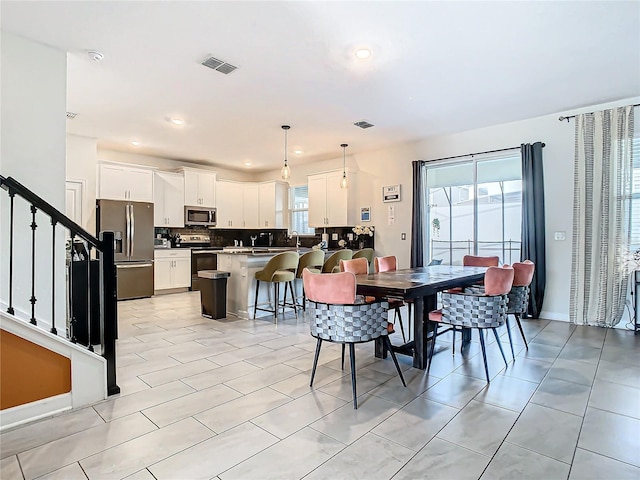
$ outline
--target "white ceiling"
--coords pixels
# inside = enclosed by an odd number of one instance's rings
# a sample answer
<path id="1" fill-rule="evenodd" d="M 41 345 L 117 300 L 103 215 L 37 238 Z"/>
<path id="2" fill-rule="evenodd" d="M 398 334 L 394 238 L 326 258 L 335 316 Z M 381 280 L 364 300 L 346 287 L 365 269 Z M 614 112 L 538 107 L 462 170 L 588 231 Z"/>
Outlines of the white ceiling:
<path id="1" fill-rule="evenodd" d="M 640 2 L 595 1 L 423 2 L 328 2 L 100 1 L 1 1 L 2 29 L 68 51 L 68 110 L 79 114 L 67 123 L 69 133 L 97 138 L 102 147 L 238 168 L 249 161 L 256 172 L 280 167 L 285 143 L 280 125 L 289 124 L 289 156 L 291 164 L 341 157 L 340 143 L 349 143 L 348 154 L 381 148 L 394 143 L 482 127 L 640 95 Z M 200 64 L 209 54 L 239 67 L 227 76 Z M 353 52 L 359 46 L 368 46 L 374 54 L 366 61 L 356 59 Z M 96 49 L 105 55 L 101 64 L 90 61 L 87 52 Z M 364 118 L 376 126 L 365 131 L 351 125 Z M 187 121 L 183 127 L 172 126 L 166 118 L 178 115 Z M 141 141 L 139 148 L 130 145 L 132 138 Z M 295 148 L 305 152 L 295 156 Z"/>

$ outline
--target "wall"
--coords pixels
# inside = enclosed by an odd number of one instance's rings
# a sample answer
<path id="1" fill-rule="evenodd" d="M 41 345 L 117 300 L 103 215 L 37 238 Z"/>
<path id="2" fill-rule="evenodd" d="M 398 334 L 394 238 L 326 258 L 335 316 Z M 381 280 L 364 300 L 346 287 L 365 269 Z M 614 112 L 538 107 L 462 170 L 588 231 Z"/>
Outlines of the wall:
<path id="1" fill-rule="evenodd" d="M 574 142 L 574 121 L 566 122 L 557 121 L 560 115 L 572 115 L 625 105 L 640 103 L 640 96 L 605 104 L 593 105 L 534 118 L 454 134 L 437 136 L 397 145 L 386 149 L 349 156 L 347 165 L 357 170 L 357 205 L 371 207 L 372 224 L 376 227 L 376 255 L 397 255 L 400 267 L 408 266 L 410 262 L 410 240 L 401 241 L 401 233 L 406 232 L 410 236 L 411 226 L 412 176 L 411 162 L 418 159 L 427 160 L 517 146 L 542 140 L 546 145 L 543 151 L 544 167 L 546 219 L 547 283 L 542 317 L 552 319 L 568 321 L 571 266 L 573 182 Z M 298 166 L 292 165 L 292 185 L 304 183 L 308 174 L 342 168 L 342 157 L 329 161 Z M 402 202 L 382 203 L 381 194 L 382 185 L 401 184 Z M 387 219 L 389 205 L 395 206 L 395 224 L 389 225 Z M 260 180 L 279 178 L 279 170 L 261 174 Z M 566 241 L 553 241 L 554 231 L 566 231 Z"/>
<path id="2" fill-rule="evenodd" d="M 95 224 L 96 220 L 95 209 L 95 202 L 97 191 L 97 178 L 96 174 L 97 168 L 97 139 L 68 134 L 66 137 L 66 180 L 83 180 L 86 187 L 83 193 L 82 218 L 82 226 L 91 233 L 95 233 Z"/>
<path id="3" fill-rule="evenodd" d="M 1 118 L 0 137 L 2 141 L 0 149 L 2 161 L 2 175 L 13 177 L 58 209 L 64 212 L 65 190 L 66 70 L 66 53 L 2 31 L 1 36 L 1 83 L 0 92 Z M 31 233 L 29 226 L 31 219 L 26 202 L 16 199 L 14 240 L 17 247 L 14 252 L 14 262 L 19 268 L 14 269 L 14 307 L 23 312 L 30 312 L 31 282 Z M 36 310 L 38 318 L 51 319 L 52 279 L 51 225 L 47 216 L 38 213 L 36 217 L 37 228 L 36 283 Z M 0 191 L 1 212 L 0 299 L 6 302 L 8 298 L 8 197 L 4 191 Z M 56 285 L 64 285 L 64 232 L 57 228 L 57 250 L 53 256 L 56 262 Z M 58 287 L 55 291 L 57 319 L 65 319 L 65 290 Z"/>
<path id="4" fill-rule="evenodd" d="M 0 410 L 5 409 L 66 393 L 71 391 L 71 364 L 70 359 L 42 347 L 4 330 L 0 330 Z"/>

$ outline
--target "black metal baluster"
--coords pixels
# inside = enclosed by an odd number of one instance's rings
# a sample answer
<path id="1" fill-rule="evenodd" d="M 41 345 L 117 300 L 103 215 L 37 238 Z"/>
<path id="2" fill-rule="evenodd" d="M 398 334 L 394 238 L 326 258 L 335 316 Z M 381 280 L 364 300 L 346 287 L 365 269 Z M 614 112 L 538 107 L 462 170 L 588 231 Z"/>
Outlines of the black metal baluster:
<path id="1" fill-rule="evenodd" d="M 56 253 L 55 249 L 56 227 L 57 221 L 51 218 L 52 232 L 52 289 L 51 310 L 52 326 L 50 332 L 55 335 L 57 335 L 57 331 L 55 327 L 55 319 L 56 315 L 55 308 L 55 286 L 56 282 L 55 273 Z"/>
<path id="2" fill-rule="evenodd" d="M 10 202 L 10 228 L 9 251 L 9 303 L 7 313 L 14 315 L 14 310 L 12 305 L 13 289 L 13 251 L 14 229 L 14 204 L 15 192 L 9 190 Z"/>
<path id="3" fill-rule="evenodd" d="M 30 301 L 31 305 L 31 316 L 30 323 L 34 325 L 38 325 L 35 318 L 35 304 L 37 300 L 35 296 L 35 237 L 37 226 L 35 219 L 36 217 L 37 208 L 33 205 L 31 205 L 32 221 L 31 225 L 32 233 L 32 246 L 31 283 L 31 297 Z"/>
<path id="4" fill-rule="evenodd" d="M 77 339 L 75 335 L 75 324 L 76 322 L 74 313 L 73 300 L 73 267 L 74 243 L 75 235 L 73 232 L 70 239 L 71 245 L 70 255 L 69 270 L 69 277 L 68 292 L 69 300 L 70 334 L 72 343 L 77 343 Z"/>
<path id="5" fill-rule="evenodd" d="M 86 311 L 87 326 L 88 350 L 93 352 L 94 350 L 92 343 L 92 334 L 91 330 L 92 318 L 92 312 L 91 279 L 91 250 L 92 246 L 87 242 L 87 256 L 86 260 L 87 272 L 87 313 Z"/>

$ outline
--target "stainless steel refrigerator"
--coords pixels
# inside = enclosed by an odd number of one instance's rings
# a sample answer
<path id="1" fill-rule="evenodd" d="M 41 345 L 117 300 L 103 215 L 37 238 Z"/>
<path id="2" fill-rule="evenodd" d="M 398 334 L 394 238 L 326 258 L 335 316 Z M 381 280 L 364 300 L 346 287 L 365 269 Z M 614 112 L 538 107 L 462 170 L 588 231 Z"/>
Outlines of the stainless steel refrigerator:
<path id="1" fill-rule="evenodd" d="M 108 200 L 97 200 L 97 234 L 101 231 L 113 231 L 115 238 L 115 256 L 117 271 L 117 296 L 118 300 L 153 296 L 154 290 L 154 268 L 153 264 L 154 252 L 154 212 L 152 203 Z"/>

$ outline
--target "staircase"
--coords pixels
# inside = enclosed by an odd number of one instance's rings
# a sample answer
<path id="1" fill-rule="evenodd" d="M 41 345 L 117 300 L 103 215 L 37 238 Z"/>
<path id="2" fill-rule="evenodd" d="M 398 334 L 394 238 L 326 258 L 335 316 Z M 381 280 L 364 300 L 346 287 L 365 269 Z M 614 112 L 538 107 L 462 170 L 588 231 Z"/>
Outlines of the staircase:
<path id="1" fill-rule="evenodd" d="M 114 260 L 114 232 L 100 232 L 100 238 L 95 237 L 13 178 L 0 176 L 0 186 L 9 196 L 1 199 L 0 240 L 0 431 L 66 410 L 94 403 L 120 391 L 116 381 L 116 365 L 115 344 L 117 333 L 116 274 Z M 66 239 L 68 246 L 65 264 L 66 282 L 61 282 L 60 270 L 65 250 L 60 247 Z M 36 220 L 44 217 L 49 224 L 39 228 Z M 56 305 L 56 299 L 65 298 L 66 308 Z M 44 304 L 38 301 L 39 296 L 49 301 Z"/>

